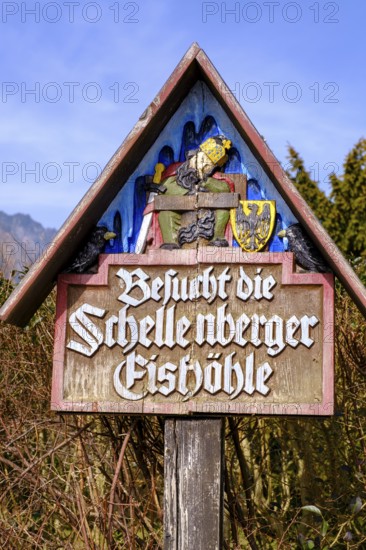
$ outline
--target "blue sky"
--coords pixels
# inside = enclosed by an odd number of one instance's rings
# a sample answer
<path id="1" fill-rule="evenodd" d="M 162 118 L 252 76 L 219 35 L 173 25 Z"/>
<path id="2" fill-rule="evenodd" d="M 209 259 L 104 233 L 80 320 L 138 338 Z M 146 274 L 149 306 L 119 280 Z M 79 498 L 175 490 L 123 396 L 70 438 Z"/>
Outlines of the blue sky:
<path id="1" fill-rule="evenodd" d="M 300 153 L 323 189 L 327 189 L 327 175 L 333 170 L 341 172 L 346 154 L 365 133 L 366 119 L 365 106 L 366 90 L 364 32 L 366 4 L 360 0 L 332 2 L 267 2 L 213 2 L 162 0 L 158 2 L 109 2 L 3 2 L 1 9 L 1 67 L 2 95 L 0 105 L 0 151 L 2 171 L 0 201 L 0 209 L 10 214 L 18 212 L 27 213 L 45 226 L 58 228 L 62 224 L 164 83 L 191 43 L 197 41 L 205 51 L 281 162 L 286 165 L 287 144 L 291 143 Z"/>

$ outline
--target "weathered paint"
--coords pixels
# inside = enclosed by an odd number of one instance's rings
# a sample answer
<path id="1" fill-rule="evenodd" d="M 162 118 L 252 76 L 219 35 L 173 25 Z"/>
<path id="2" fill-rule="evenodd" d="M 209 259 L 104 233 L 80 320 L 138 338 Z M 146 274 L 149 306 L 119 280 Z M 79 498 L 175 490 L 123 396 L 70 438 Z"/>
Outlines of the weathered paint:
<path id="1" fill-rule="evenodd" d="M 332 274 L 304 273 L 293 273 L 293 255 L 266 253 L 249 254 L 237 248 L 215 249 L 203 248 L 172 251 L 152 250 L 146 255 L 127 254 L 103 256 L 97 275 L 63 275 L 59 277 L 55 337 L 54 376 L 51 407 L 57 410 L 168 414 L 210 413 L 245 414 L 255 412 L 262 414 L 304 414 L 327 415 L 333 411 L 333 279 Z M 251 300 L 246 303 L 229 298 L 229 309 L 235 319 L 245 311 L 249 316 L 258 310 L 269 317 L 276 313 L 286 319 L 295 313 L 300 318 L 303 312 L 316 317 L 320 324 L 317 328 L 315 342 L 299 346 L 290 344 L 297 351 L 285 352 L 283 348 L 267 352 L 274 361 L 273 371 L 279 371 L 270 386 L 270 393 L 257 376 L 256 391 L 244 388 L 245 393 L 229 396 L 221 389 L 209 390 L 201 391 L 195 397 L 185 393 L 178 394 L 176 387 L 169 392 L 139 393 L 131 387 L 128 395 L 119 382 L 120 371 L 127 356 L 113 340 L 107 344 L 112 335 L 107 337 L 109 320 L 123 306 L 128 270 L 140 267 L 143 271 L 148 265 L 152 278 L 164 273 L 164 266 L 181 268 L 182 275 L 190 273 L 192 277 L 212 264 L 218 273 L 232 265 L 232 272 L 245 265 L 248 273 L 263 272 L 263 281 L 272 270 L 279 285 L 275 296 L 257 297 L 258 303 Z M 266 348 L 278 345 L 265 341 L 254 357 L 250 357 L 251 345 L 244 349 L 230 344 L 230 351 L 225 351 L 225 341 L 210 348 L 204 343 L 195 315 L 206 315 L 207 306 L 218 315 L 221 304 L 215 297 L 215 302 L 207 302 L 192 300 L 177 306 L 177 318 L 185 313 L 192 326 L 194 350 L 191 361 L 198 360 L 197 374 L 211 352 L 225 354 L 236 350 L 236 358 L 244 369 L 254 368 L 264 369 L 267 360 Z M 178 345 L 173 341 L 169 344 L 158 344 L 148 352 L 140 349 L 141 356 L 158 353 L 163 358 L 176 364 L 182 354 L 189 353 L 188 341 Z M 84 337 L 75 340 L 74 328 L 84 310 L 102 319 L 100 329 L 86 318 L 87 331 L 96 334 L 89 350 L 83 351 Z M 157 315 L 155 302 L 144 300 L 142 309 L 130 310 L 128 315 L 135 315 L 137 322 L 149 315 Z M 170 322 L 166 316 L 159 321 L 157 316 L 154 327 Z M 114 281 L 119 285 L 109 294 L 109 287 Z M 225 387 L 229 387 L 230 381 L 225 381 Z M 147 374 L 142 384 L 147 384 Z"/>
<path id="2" fill-rule="evenodd" d="M 222 419 L 170 419 L 165 421 L 164 472 L 164 550 L 222 550 L 224 505 L 223 496 L 224 448 L 224 423 Z"/>

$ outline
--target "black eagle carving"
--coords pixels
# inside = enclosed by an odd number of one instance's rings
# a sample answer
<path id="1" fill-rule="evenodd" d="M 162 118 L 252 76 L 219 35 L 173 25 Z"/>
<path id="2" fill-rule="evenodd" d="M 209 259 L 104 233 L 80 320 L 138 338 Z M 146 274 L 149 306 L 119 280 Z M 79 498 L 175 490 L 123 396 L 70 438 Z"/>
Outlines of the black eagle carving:
<path id="1" fill-rule="evenodd" d="M 108 231 L 106 227 L 95 227 L 91 233 L 81 246 L 78 252 L 64 272 L 69 273 L 84 273 L 97 262 L 99 254 L 102 252 L 107 241 L 116 237 L 116 233 Z"/>
<path id="2" fill-rule="evenodd" d="M 290 226 L 285 230 L 280 231 L 277 235 L 282 238 L 287 236 L 289 248 L 289 251 L 293 252 L 297 263 L 303 268 L 309 271 L 322 273 L 331 271 L 331 270 L 311 240 L 305 232 L 299 223 L 297 223 Z"/>

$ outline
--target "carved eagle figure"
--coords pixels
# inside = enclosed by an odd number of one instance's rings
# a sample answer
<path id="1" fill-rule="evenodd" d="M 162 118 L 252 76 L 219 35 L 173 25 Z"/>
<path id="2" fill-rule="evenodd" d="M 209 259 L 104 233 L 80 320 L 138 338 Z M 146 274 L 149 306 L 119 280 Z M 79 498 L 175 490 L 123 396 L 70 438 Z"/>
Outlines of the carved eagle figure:
<path id="1" fill-rule="evenodd" d="M 280 231 L 277 235 L 282 238 L 287 236 L 289 251 L 294 253 L 296 262 L 303 268 L 309 271 L 316 272 L 330 272 L 331 270 L 311 240 L 302 228 L 300 224 L 297 223 L 290 226 L 285 230 Z"/>
<path id="2" fill-rule="evenodd" d="M 106 227 L 98 226 L 93 229 L 91 233 L 81 246 L 78 252 L 64 272 L 69 273 L 84 273 L 97 262 L 99 254 L 102 252 L 107 241 L 116 237 L 116 233 L 108 231 Z"/>

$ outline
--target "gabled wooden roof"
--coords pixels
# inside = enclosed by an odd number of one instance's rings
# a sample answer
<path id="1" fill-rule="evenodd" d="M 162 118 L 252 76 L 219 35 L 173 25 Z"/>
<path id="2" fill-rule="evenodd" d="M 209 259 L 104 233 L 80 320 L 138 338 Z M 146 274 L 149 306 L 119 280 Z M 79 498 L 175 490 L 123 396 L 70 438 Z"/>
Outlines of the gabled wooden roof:
<path id="1" fill-rule="evenodd" d="M 195 42 L 189 49 L 159 93 L 141 116 L 137 123 L 108 163 L 99 177 L 73 211 L 56 236 L 49 250 L 37 261 L 0 310 L 0 319 L 19 326 L 25 326 L 52 289 L 57 276 L 78 249 L 82 241 L 98 221 L 156 139 L 194 84 L 200 79 L 205 82 L 228 116 L 299 221 L 307 231 L 362 313 L 366 316 L 366 290 L 344 257 L 285 173 L 280 164 L 214 67 L 205 53 Z"/>

